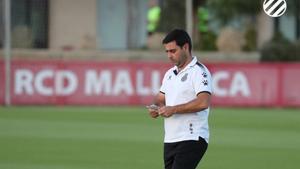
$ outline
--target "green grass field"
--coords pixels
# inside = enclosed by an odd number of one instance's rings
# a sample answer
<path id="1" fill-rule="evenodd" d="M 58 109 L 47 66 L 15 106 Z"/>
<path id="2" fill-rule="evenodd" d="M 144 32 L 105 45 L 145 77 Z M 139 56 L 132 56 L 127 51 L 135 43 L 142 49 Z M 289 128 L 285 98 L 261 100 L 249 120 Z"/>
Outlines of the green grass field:
<path id="1" fill-rule="evenodd" d="M 116 107 L 112 108 L 104 107 L 42 107 L 14 107 L 8 108 L 0 107 L 0 169 L 158 169 L 163 168 L 162 152 L 163 140 L 163 122 L 162 118 L 155 120 L 150 118 L 145 108 L 139 107 Z M 296 109 L 272 109 L 250 108 L 244 109 L 216 108 L 211 110 L 210 119 L 211 137 L 208 151 L 200 165 L 202 169 L 294 169 L 300 167 L 300 111 Z"/>

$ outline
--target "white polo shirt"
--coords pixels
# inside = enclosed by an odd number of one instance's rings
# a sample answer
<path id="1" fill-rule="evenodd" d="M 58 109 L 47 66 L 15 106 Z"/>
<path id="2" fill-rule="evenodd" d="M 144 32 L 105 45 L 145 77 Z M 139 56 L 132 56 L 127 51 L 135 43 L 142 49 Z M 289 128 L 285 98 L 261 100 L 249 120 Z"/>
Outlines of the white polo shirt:
<path id="1" fill-rule="evenodd" d="M 208 69 L 202 64 L 198 62 L 196 57 L 194 56 L 192 61 L 182 70 L 177 74 L 177 67 L 175 66 L 167 71 L 163 79 L 162 84 L 160 91 L 165 94 L 165 102 L 166 106 L 172 106 L 186 103 L 195 99 L 199 93 L 203 92 L 212 93 L 211 75 Z M 165 136 L 164 141 L 166 143 L 170 143 L 182 141 L 187 140 L 198 140 L 199 136 L 203 138 L 208 142 L 209 140 L 209 128 L 208 124 L 209 108 L 202 111 L 197 112 L 193 113 L 179 114 L 175 114 L 170 117 L 164 119 Z"/>

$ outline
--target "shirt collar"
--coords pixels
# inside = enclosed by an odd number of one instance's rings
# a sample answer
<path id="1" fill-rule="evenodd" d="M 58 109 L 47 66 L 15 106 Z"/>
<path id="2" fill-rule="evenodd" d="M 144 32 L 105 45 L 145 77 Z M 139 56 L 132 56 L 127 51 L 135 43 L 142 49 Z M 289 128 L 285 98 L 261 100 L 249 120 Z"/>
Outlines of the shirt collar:
<path id="1" fill-rule="evenodd" d="M 179 72 L 180 73 L 184 72 L 185 71 L 189 68 L 193 66 L 197 63 L 197 57 L 195 56 L 193 56 L 192 60 L 190 62 L 184 69 Z M 174 72 L 176 76 L 178 74 L 178 70 L 177 66 L 174 66 L 173 72 Z"/>

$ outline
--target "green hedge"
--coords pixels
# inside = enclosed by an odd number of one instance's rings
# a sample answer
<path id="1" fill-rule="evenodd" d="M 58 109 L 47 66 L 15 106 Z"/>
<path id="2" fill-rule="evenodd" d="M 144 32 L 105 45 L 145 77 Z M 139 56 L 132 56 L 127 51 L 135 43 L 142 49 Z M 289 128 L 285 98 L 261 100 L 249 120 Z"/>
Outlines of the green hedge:
<path id="1" fill-rule="evenodd" d="M 278 38 L 276 38 L 272 39 L 271 42 L 265 44 L 260 51 L 261 56 L 261 60 L 262 62 L 266 61 L 270 62 L 274 61 L 275 62 L 281 62 L 279 61 L 285 62 L 300 61 L 300 41 L 297 41 L 292 43 L 287 40 L 283 38 L 279 35 L 280 36 L 274 36 Z"/>

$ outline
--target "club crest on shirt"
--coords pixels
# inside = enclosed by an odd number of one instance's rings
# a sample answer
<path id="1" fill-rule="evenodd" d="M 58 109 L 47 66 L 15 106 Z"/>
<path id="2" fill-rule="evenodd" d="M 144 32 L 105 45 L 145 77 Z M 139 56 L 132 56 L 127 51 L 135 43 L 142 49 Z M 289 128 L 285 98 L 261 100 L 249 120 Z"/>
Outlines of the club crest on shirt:
<path id="1" fill-rule="evenodd" d="M 188 76 L 188 73 L 186 73 L 181 79 L 182 82 L 186 81 Z"/>

